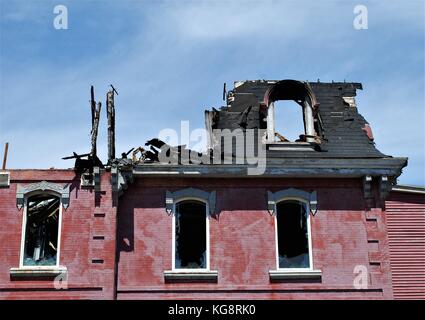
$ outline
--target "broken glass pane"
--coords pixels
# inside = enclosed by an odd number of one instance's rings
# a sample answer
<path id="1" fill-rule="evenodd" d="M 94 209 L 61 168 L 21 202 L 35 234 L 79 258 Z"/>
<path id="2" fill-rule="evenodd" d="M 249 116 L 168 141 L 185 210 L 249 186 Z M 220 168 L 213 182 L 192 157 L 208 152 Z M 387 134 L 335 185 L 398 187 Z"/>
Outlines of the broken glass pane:
<path id="1" fill-rule="evenodd" d="M 305 204 L 300 202 L 290 200 L 292 201 L 283 201 L 277 204 L 277 221 L 278 241 L 279 263 L 279 268 L 309 268 L 310 264 L 309 257 L 309 249 L 307 221 L 307 212 Z"/>
<path id="2" fill-rule="evenodd" d="M 206 207 L 204 203 L 195 201 L 184 201 L 176 204 L 175 231 L 175 268 L 195 269 L 200 268 L 206 268 Z"/>
<path id="3" fill-rule="evenodd" d="M 36 195 L 28 199 L 27 214 L 25 234 L 25 241 L 23 263 L 24 266 L 47 266 L 56 265 L 57 257 L 58 224 L 59 218 L 59 208 L 60 200 L 58 197 L 50 195 Z"/>

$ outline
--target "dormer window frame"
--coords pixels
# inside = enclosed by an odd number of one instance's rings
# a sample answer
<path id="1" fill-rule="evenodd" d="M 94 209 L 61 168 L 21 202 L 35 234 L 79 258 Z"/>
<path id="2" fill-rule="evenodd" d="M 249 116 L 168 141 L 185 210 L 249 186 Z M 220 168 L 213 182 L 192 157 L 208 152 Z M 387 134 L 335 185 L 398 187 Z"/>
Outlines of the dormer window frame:
<path id="1" fill-rule="evenodd" d="M 267 126 L 265 143 L 268 145 L 283 146 L 297 149 L 301 146 L 305 148 L 313 150 L 312 146 L 317 142 L 316 138 L 318 135 L 315 129 L 314 110 L 318 105 L 318 104 L 309 84 L 309 83 L 292 80 L 283 80 L 275 83 L 266 93 L 264 99 L 264 104 L 267 109 L 267 115 L 266 120 Z M 300 105 L 302 109 L 303 115 L 305 141 L 276 141 L 275 136 L 276 132 L 275 127 L 276 122 L 275 111 L 275 101 L 284 101 L 294 101 Z M 296 94 L 292 95 L 293 87 L 300 91 Z M 285 93 L 286 90 L 291 93 Z"/>
<path id="2" fill-rule="evenodd" d="M 275 140 L 275 136 L 276 132 L 275 127 L 276 120 L 275 115 L 275 106 L 273 100 L 269 105 L 267 109 L 267 144 L 284 144 L 288 145 L 293 144 L 306 144 L 314 143 L 316 134 L 314 127 L 314 120 L 312 107 L 310 105 L 307 101 L 295 101 L 302 106 L 304 125 L 304 133 L 306 136 L 306 141 L 294 141 L 284 142 Z"/>

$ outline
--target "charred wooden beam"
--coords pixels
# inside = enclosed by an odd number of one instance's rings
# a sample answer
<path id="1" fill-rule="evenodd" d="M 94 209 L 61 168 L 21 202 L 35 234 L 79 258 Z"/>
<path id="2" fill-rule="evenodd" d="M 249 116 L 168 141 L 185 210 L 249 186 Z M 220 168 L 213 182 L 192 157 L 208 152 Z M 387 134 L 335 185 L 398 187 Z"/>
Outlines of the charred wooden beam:
<path id="1" fill-rule="evenodd" d="M 91 106 L 91 119 L 92 129 L 94 125 L 95 112 L 96 108 L 96 103 L 94 99 L 94 88 L 95 87 L 91 86 L 91 98 L 90 102 Z"/>
<path id="2" fill-rule="evenodd" d="M 128 151 L 127 152 L 123 152 L 121 155 L 122 159 L 127 159 L 128 155 L 134 150 L 134 147 L 132 148 Z"/>
<path id="3" fill-rule="evenodd" d="M 63 160 L 74 159 L 81 159 L 79 158 L 90 156 L 90 153 L 82 154 L 80 155 L 74 152 L 73 151 L 73 155 L 71 156 L 64 157 L 62 158 Z"/>
<path id="4" fill-rule="evenodd" d="M 95 87 L 91 86 L 91 102 L 90 100 L 91 108 L 92 121 L 91 138 L 91 154 L 93 157 L 97 157 L 97 144 L 98 128 L 100 120 L 101 108 L 101 102 L 98 102 L 96 107 L 96 102 L 94 99 L 94 88 Z"/>
<path id="5" fill-rule="evenodd" d="M 91 122 L 92 126 L 91 131 L 91 153 L 80 154 L 80 155 L 74 152 L 72 156 L 61 158 L 65 160 L 71 159 L 75 159 L 74 170 L 78 173 L 88 173 L 92 174 L 94 167 L 104 168 L 104 166 L 100 160 L 97 155 L 97 142 L 98 130 L 100 121 L 101 107 L 102 107 L 101 102 L 96 103 L 94 96 L 94 88 L 92 85 L 90 92 L 91 97 L 90 101 L 91 115 Z"/>
<path id="6" fill-rule="evenodd" d="M 111 85 L 112 89 L 107 92 L 106 102 L 107 106 L 107 110 L 108 132 L 108 163 L 111 163 L 114 158 L 115 160 L 115 115 L 114 94 L 117 93 L 117 92 L 113 86 Z"/>
<path id="7" fill-rule="evenodd" d="M 93 157 L 97 157 L 97 144 L 98 128 L 100 120 L 101 104 L 101 102 L 98 102 L 94 114 L 94 121 L 92 130 L 91 145 L 92 145 L 91 154 Z"/>
<path id="8" fill-rule="evenodd" d="M 8 148 L 9 144 L 10 143 L 6 142 L 4 152 L 4 156 L 3 161 L 2 170 L 5 170 L 6 168 L 7 159 L 8 153 Z"/>
<path id="9" fill-rule="evenodd" d="M 74 152 L 72 156 L 63 157 L 62 159 L 65 160 L 71 159 L 75 159 L 75 161 L 74 170 L 79 173 L 87 172 L 91 173 L 93 172 L 93 168 L 96 167 L 104 168 L 104 166 L 100 160 L 95 154 L 94 157 L 91 153 L 87 153 L 83 154 L 80 155 Z M 84 159 L 82 158 L 87 158 L 88 159 Z"/>

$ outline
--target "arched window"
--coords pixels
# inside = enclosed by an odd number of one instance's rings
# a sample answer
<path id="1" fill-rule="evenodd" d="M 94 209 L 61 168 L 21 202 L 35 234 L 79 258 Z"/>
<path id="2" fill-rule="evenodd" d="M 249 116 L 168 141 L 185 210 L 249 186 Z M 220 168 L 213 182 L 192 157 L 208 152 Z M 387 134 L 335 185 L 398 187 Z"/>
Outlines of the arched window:
<path id="1" fill-rule="evenodd" d="M 317 142 L 317 134 L 316 125 L 314 117 L 315 110 L 317 103 L 314 95 L 308 83 L 292 80 L 283 80 L 275 83 L 267 92 L 265 96 L 264 101 L 267 106 L 267 143 L 286 142 Z M 278 105 L 277 101 L 282 101 L 294 108 L 298 108 L 293 112 L 287 112 L 283 114 L 276 108 L 283 107 Z M 294 126 L 294 121 L 296 122 L 297 134 L 290 137 L 291 132 L 286 133 L 285 128 L 289 129 Z M 278 128 L 283 128 L 282 132 L 277 131 Z M 299 112 L 301 117 L 297 116 Z M 295 103 L 288 103 L 290 101 Z"/>
<path id="2" fill-rule="evenodd" d="M 18 183 L 16 191 L 16 204 L 18 209 L 23 209 L 23 218 L 19 268 L 11 268 L 10 271 L 12 277 L 41 276 L 51 276 L 58 274 L 66 273 L 66 267 L 59 266 L 61 231 L 62 208 L 67 209 L 70 202 L 70 187 L 68 183 L 64 185 L 45 181 L 23 185 Z"/>
<path id="3" fill-rule="evenodd" d="M 58 266 L 59 237 L 61 214 L 61 197 L 51 192 L 40 192 L 26 197 L 24 207 L 23 225 L 21 249 L 21 259 L 20 263 L 21 267 L 36 266 Z"/>
<path id="4" fill-rule="evenodd" d="M 311 247 L 309 206 L 307 202 L 301 201 L 297 199 L 285 199 L 276 203 L 275 225 L 276 229 L 277 255 L 277 269 L 312 269 L 312 264 Z"/>
<path id="5" fill-rule="evenodd" d="M 173 219 L 173 269 L 209 269 L 209 235 L 208 204 L 202 201 L 195 199 L 186 199 L 180 201 L 175 204 Z"/>

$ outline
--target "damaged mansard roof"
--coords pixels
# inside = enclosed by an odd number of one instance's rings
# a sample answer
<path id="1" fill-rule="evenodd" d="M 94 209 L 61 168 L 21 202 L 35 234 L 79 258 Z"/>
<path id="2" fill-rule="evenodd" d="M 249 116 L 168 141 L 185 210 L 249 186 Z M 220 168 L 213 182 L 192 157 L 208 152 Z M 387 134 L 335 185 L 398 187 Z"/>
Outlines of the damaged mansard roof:
<path id="1" fill-rule="evenodd" d="M 402 168 L 407 165 L 407 158 L 394 158 L 379 151 L 375 145 L 370 125 L 358 111 L 355 99 L 356 91 L 363 88 L 360 83 L 333 82 L 329 83 L 288 80 L 249 80 L 235 82 L 234 88 L 228 92 L 224 90 L 225 106 L 205 111 L 205 124 L 208 135 L 208 148 L 205 154 L 191 151 L 184 146 L 170 146 L 158 139 L 151 139 L 142 147 L 133 148 L 116 159 L 114 137 L 115 119 L 114 92 L 118 94 L 113 86 L 108 95 L 107 104 L 108 126 L 108 167 L 115 167 L 121 172 L 125 171 L 137 175 L 175 175 L 211 177 L 237 177 L 250 175 L 249 170 L 253 165 L 258 167 L 259 161 L 263 159 L 264 169 L 259 175 L 274 177 L 343 177 L 388 176 L 394 181 L 401 173 Z M 302 107 L 304 132 L 293 142 L 286 140 L 284 132 L 279 133 L 275 131 L 275 123 L 292 120 L 274 118 L 274 102 L 281 100 L 293 100 Z M 74 155 L 66 158 L 76 158 L 76 167 L 82 172 L 88 168 L 92 171 L 99 161 L 96 155 L 96 140 L 99 111 L 97 110 L 92 91 L 92 152 L 87 160 L 80 159 L 83 155 Z M 241 144 L 237 137 L 243 137 L 242 143 L 245 148 L 242 161 L 238 157 Z M 188 162 L 182 158 L 191 152 Z M 247 137 L 253 132 L 253 141 Z M 259 148 L 263 152 L 260 160 Z M 230 142 L 230 151 L 226 148 Z M 252 149 L 249 155 L 247 149 Z M 169 160 L 163 162 L 164 157 Z"/>
<path id="2" fill-rule="evenodd" d="M 215 130 L 240 130 L 244 136 L 248 129 L 265 132 L 263 141 L 266 146 L 266 160 L 267 168 L 263 175 L 286 176 L 337 176 L 341 175 L 360 176 L 369 174 L 376 175 L 387 175 L 395 177 L 401 174 L 401 169 L 407 165 L 407 158 L 394 158 L 380 152 L 375 145 L 370 125 L 358 111 L 355 99 L 356 91 L 363 88 L 360 83 L 333 82 L 329 83 L 315 82 L 311 83 L 292 80 L 249 80 L 235 82 L 234 89 L 225 93 L 227 105 L 210 111 L 205 111 L 206 128 L 210 135 L 209 150 L 223 146 L 222 136 L 216 136 Z M 267 135 L 273 135 L 268 130 L 270 120 L 267 111 L 276 100 L 294 100 L 307 110 L 308 106 L 312 109 L 310 131 L 295 142 L 281 142 L 267 141 Z M 226 177 L 231 169 L 234 175 L 244 174 L 244 165 L 233 163 L 227 165 L 212 162 L 214 169 L 198 167 L 198 174 L 215 176 L 221 173 Z M 152 170 L 139 165 L 134 171 L 141 173 Z M 165 172 L 179 172 L 178 166 L 169 166 Z M 232 141 L 233 147 L 231 156 L 235 156 L 235 141 Z M 304 118 L 304 127 L 308 130 L 307 118 Z"/>
<path id="3" fill-rule="evenodd" d="M 265 110 L 270 102 L 268 99 L 283 100 L 295 100 L 303 94 L 295 90 L 303 90 L 302 86 L 306 85 L 306 90 L 310 89 L 313 96 L 316 113 L 315 117 L 322 132 L 318 132 L 320 142 L 314 152 L 288 148 L 269 148 L 267 157 L 276 158 L 365 158 L 383 158 L 390 157 L 380 152 L 375 146 L 370 126 L 357 109 L 355 98 L 357 89 L 362 89 L 362 85 L 358 83 L 305 83 L 292 80 L 274 81 L 257 80 L 251 81 L 235 82 L 235 88 L 227 94 L 228 105 L 219 111 L 210 111 L 216 114 L 216 122 L 213 127 L 221 129 L 252 128 L 257 129 L 266 128 L 266 123 L 261 119 L 267 117 Z M 238 120 L 245 113 L 247 122 L 242 124 Z M 284 84 L 280 92 L 273 92 L 273 88 L 277 88 L 280 84 Z M 285 90 L 292 90 L 286 93 Z"/>

